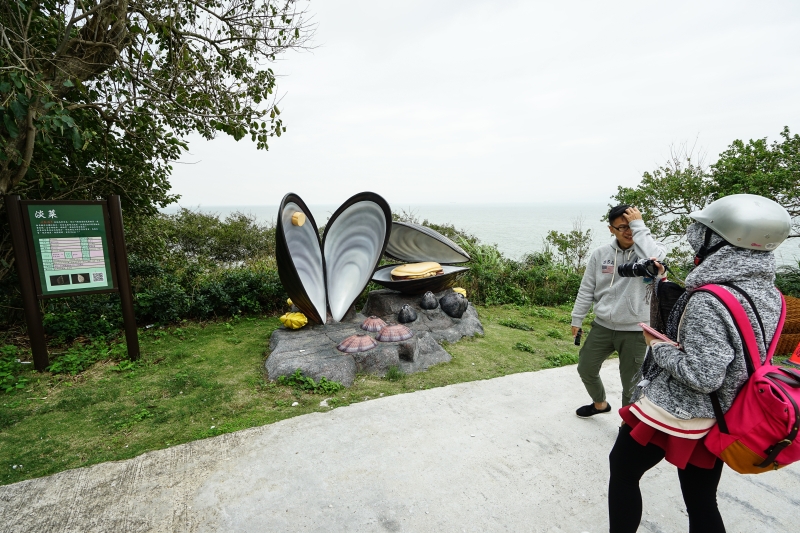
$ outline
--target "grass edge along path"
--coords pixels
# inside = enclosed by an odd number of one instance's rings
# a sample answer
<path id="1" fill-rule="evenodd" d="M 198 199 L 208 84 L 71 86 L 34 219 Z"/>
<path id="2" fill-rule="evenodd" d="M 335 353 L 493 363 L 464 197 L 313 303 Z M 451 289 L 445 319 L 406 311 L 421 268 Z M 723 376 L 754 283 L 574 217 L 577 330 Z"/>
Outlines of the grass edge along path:
<path id="1" fill-rule="evenodd" d="M 183 322 L 179 327 L 140 329 L 141 359 L 135 363 L 124 359 L 124 345 L 91 344 L 75 347 L 65 354 L 55 354 L 54 362 L 61 361 L 65 374 L 36 373 L 30 369 L 17 377 L 22 387 L 0 394 L 0 484 L 7 484 L 107 461 L 129 459 L 143 453 L 314 412 L 324 412 L 334 408 L 379 397 L 575 363 L 578 349 L 570 338 L 569 308 L 520 307 L 510 305 L 478 308 L 486 335 L 446 345 L 454 360 L 408 376 L 394 368 L 384 377 L 360 374 L 348 390 L 329 383 L 311 384 L 306 380 L 288 380 L 287 385 L 268 381 L 264 369 L 270 334 L 281 325 L 275 317 L 248 317 L 208 323 Z M 319 406 L 324 399 L 328 406 Z"/>

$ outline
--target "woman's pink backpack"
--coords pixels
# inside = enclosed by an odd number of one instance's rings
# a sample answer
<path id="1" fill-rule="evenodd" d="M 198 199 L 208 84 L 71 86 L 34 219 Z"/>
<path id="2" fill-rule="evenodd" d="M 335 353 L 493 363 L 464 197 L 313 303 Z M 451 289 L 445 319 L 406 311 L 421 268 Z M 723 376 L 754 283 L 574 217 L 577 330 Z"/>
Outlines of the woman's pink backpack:
<path id="1" fill-rule="evenodd" d="M 714 454 L 739 473 L 760 473 L 781 468 L 800 459 L 800 443 L 797 439 L 800 422 L 800 371 L 772 365 L 772 358 L 785 320 L 786 306 L 782 295 L 782 309 L 777 329 L 768 350 L 765 364 L 761 364 L 757 343 L 752 324 L 740 302 L 729 292 L 718 285 L 707 285 L 696 289 L 714 295 L 730 311 L 743 342 L 749 378 L 735 398 L 730 410 L 723 415 L 716 393 L 712 393 L 711 397 L 718 423 L 705 438 L 705 445 Z M 737 287 L 732 287 L 739 292 L 755 307 L 747 294 Z"/>

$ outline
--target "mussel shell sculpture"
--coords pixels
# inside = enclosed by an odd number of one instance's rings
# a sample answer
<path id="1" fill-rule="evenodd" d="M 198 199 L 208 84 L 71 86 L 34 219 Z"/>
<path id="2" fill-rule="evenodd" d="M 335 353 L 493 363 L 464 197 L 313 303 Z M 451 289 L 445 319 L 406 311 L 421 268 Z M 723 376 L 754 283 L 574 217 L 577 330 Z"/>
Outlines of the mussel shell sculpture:
<path id="1" fill-rule="evenodd" d="M 432 229 L 421 225 L 401 222 L 393 222 L 390 237 L 385 252 L 388 257 L 407 263 L 432 261 L 442 264 L 443 273 L 439 275 L 416 279 L 392 280 L 391 271 L 399 265 L 387 265 L 375 271 L 372 280 L 387 288 L 409 294 L 421 294 L 426 291 L 439 292 L 455 285 L 459 277 L 470 268 L 445 263 L 463 263 L 470 260 L 469 254 L 451 240 Z"/>
<path id="2" fill-rule="evenodd" d="M 431 291 L 427 291 L 422 297 L 420 303 L 420 307 L 427 310 L 436 309 L 439 305 L 438 301 L 435 296 Z"/>
<path id="3" fill-rule="evenodd" d="M 410 306 L 408 304 L 404 304 L 400 311 L 398 313 L 398 322 L 403 323 L 409 323 L 415 321 L 417 318 L 417 314 L 415 310 Z"/>
<path id="4" fill-rule="evenodd" d="M 451 317 L 456 318 L 461 318 L 468 308 L 468 301 L 462 294 L 451 291 L 448 291 L 439 301 L 440 306 L 445 313 Z"/>
<path id="5" fill-rule="evenodd" d="M 353 353 L 364 352 L 372 349 L 377 345 L 377 341 L 370 336 L 363 334 L 355 334 L 357 335 L 352 335 L 344 339 L 337 347 L 338 350 L 345 353 Z"/>
<path id="6" fill-rule="evenodd" d="M 381 318 L 374 316 L 369 316 L 362 324 L 360 329 L 371 332 L 377 332 L 387 325 Z"/>
<path id="7" fill-rule="evenodd" d="M 328 221 L 321 242 L 316 223 L 308 208 L 298 195 L 290 193 L 285 196 L 280 205 L 276 231 L 276 257 L 280 279 L 291 300 L 313 323 L 325 323 L 328 309 L 334 322 L 339 322 L 368 283 L 385 249 L 391 229 L 391 211 L 387 202 L 375 193 L 363 192 L 353 196 L 338 208 Z M 293 216 L 298 212 L 305 214 L 306 222 L 302 224 L 293 224 Z M 303 217 L 295 217 L 296 222 Z"/>
<path id="8" fill-rule="evenodd" d="M 396 342 L 406 340 L 413 336 L 413 331 L 404 325 L 402 324 L 387 324 L 378 334 L 376 338 L 378 341 L 385 342 Z"/>

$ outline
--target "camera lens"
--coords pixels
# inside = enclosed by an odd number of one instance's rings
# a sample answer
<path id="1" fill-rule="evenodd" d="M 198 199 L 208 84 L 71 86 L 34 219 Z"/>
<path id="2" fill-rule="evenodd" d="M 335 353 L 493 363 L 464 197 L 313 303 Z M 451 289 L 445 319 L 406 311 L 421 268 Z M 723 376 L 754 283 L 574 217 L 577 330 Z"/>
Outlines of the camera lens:
<path id="1" fill-rule="evenodd" d="M 652 278 L 657 277 L 659 270 L 655 261 L 649 259 L 645 260 L 641 260 L 631 263 L 619 265 L 617 268 L 617 272 L 620 277 L 648 277 Z"/>

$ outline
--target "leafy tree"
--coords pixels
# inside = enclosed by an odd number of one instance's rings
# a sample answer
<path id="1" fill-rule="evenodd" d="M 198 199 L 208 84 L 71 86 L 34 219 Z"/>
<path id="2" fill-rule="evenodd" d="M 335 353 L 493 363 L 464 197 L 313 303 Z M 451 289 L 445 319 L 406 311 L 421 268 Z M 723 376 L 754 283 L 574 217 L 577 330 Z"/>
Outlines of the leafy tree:
<path id="1" fill-rule="evenodd" d="M 210 140 L 220 131 L 238 140 L 249 136 L 259 149 L 268 149 L 268 139 L 285 131 L 274 97 L 276 77 L 269 65 L 283 51 L 304 46 L 312 32 L 295 0 L 18 0 L 6 0 L 0 3 L 0 193 L 48 199 L 94 199 L 113 193 L 122 194 L 126 217 L 151 214 L 176 198 L 169 194 L 170 165 L 186 147 L 185 137 L 193 131 Z M 0 241 L 0 280 L 13 263 L 6 226 Z"/>
<path id="2" fill-rule="evenodd" d="M 788 126 L 780 134 L 782 141 L 774 141 L 770 146 L 765 139 L 751 140 L 746 144 L 736 139 L 711 167 L 711 173 L 714 185 L 715 198 L 731 194 L 744 193 L 756 194 L 771 198 L 786 208 L 795 221 L 792 237 L 800 237 L 800 158 L 800 135 L 791 135 Z"/>
<path id="3" fill-rule="evenodd" d="M 592 229 L 582 230 L 582 220 L 577 220 L 573 222 L 573 230 L 568 233 L 562 233 L 553 230 L 549 231 L 545 239 L 547 243 L 555 247 L 560 262 L 577 273 L 581 273 L 585 267 L 585 263 L 589 255 L 592 241 Z"/>
<path id="4" fill-rule="evenodd" d="M 616 203 L 625 203 L 637 206 L 654 234 L 669 242 L 677 242 L 683 237 L 686 228 L 691 222 L 689 214 L 704 207 L 713 200 L 732 194 L 746 193 L 757 194 L 773 199 L 786 208 L 795 221 L 791 237 L 800 237 L 800 136 L 791 134 L 786 126 L 779 136 L 783 139 L 769 144 L 766 138 L 744 142 L 736 139 L 719 157 L 716 163 L 707 167 L 684 146 L 672 152 L 670 159 L 662 166 L 652 172 L 645 172 L 639 185 L 635 187 L 618 187 L 617 194 L 612 197 Z"/>

